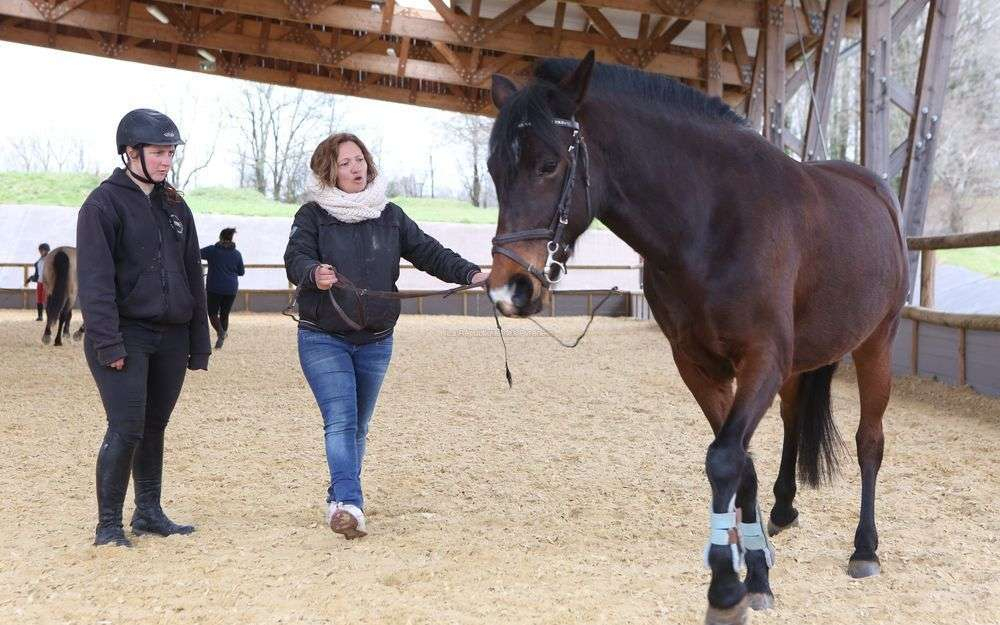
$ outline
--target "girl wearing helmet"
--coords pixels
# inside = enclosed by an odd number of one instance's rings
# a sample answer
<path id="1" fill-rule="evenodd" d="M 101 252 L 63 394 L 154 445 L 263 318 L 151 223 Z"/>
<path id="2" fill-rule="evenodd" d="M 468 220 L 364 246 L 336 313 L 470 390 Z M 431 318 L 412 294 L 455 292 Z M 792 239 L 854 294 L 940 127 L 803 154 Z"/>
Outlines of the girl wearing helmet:
<path id="1" fill-rule="evenodd" d="M 175 124 L 166 115 L 145 108 L 126 113 L 118 126 L 117 145 L 125 167 L 117 169 L 89 195 L 78 214 L 77 237 L 80 306 L 88 329 L 84 345 L 85 355 L 106 412 L 107 428 L 97 458 L 96 483 L 99 516 L 94 545 L 132 546 L 123 529 L 122 510 L 130 474 L 133 478 L 136 509 L 130 524 L 134 532 L 164 535 L 192 533 L 193 526 L 174 524 L 160 506 L 165 428 L 179 395 L 187 369 L 207 369 L 210 347 L 199 246 L 193 216 L 180 194 L 166 181 L 176 146 L 184 143 Z"/>

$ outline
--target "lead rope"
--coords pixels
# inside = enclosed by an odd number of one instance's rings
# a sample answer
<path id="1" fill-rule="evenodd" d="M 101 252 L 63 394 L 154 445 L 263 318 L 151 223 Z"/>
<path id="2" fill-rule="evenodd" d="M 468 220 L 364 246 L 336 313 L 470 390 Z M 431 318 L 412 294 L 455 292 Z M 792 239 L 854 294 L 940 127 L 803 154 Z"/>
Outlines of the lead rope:
<path id="1" fill-rule="evenodd" d="M 546 328 L 533 317 L 527 317 L 546 334 L 553 339 L 560 345 L 565 348 L 571 349 L 577 347 L 587 333 L 597 313 L 600 309 L 615 293 L 619 292 L 619 287 L 614 285 L 593 309 L 583 330 L 577 338 L 570 343 L 563 340 Z M 512 375 L 509 366 L 508 350 L 503 336 L 503 332 L 497 312 L 496 306 L 494 306 L 493 312 L 497 329 L 503 346 L 504 356 L 505 375 L 510 389 L 512 389 Z"/>

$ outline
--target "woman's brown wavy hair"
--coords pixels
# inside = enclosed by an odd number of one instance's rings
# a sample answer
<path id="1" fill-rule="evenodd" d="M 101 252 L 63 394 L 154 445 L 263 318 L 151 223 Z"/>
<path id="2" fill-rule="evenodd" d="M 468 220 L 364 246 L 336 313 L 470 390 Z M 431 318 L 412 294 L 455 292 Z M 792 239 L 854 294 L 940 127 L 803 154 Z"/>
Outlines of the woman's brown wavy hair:
<path id="1" fill-rule="evenodd" d="M 346 142 L 353 142 L 359 147 L 367 163 L 367 177 L 366 184 L 370 184 L 374 180 L 378 173 L 373 161 L 372 155 L 366 146 L 356 135 L 349 133 L 338 133 L 330 136 L 317 146 L 310 160 L 310 167 L 316 178 L 329 187 L 336 187 L 335 165 L 338 159 L 340 145 Z"/>

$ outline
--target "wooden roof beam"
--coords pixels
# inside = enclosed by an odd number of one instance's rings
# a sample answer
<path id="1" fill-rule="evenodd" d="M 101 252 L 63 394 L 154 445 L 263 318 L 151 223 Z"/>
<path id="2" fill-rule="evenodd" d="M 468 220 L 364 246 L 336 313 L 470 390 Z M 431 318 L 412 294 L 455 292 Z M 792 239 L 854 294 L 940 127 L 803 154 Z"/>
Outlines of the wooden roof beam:
<path id="1" fill-rule="evenodd" d="M 539 26 L 529 27 L 511 26 L 491 36 L 488 47 L 494 50 L 543 58 L 552 54 L 553 29 Z M 394 17 L 391 34 L 457 45 L 471 45 L 437 15 L 411 9 Z M 309 19 L 311 23 L 350 30 L 377 31 L 381 28 L 381 17 L 369 10 L 341 5 L 333 5 L 317 12 Z M 175 5 L 199 6 L 260 16 L 280 20 L 295 20 L 286 7 L 276 0 L 160 0 Z M 702 79 L 701 65 L 697 58 L 704 55 L 700 50 L 691 50 L 691 57 L 665 51 L 644 67 L 648 70 L 673 76 Z M 598 60 L 614 62 L 616 58 L 615 49 L 605 44 L 592 43 L 594 39 L 563 29 L 559 51 L 561 55 L 583 57 L 592 48 L 596 51 Z M 726 84 L 742 85 L 735 62 L 726 62 L 723 66 L 723 79 Z M 639 47 L 639 43 L 627 39 L 629 47 Z M 27 0 L 9 0 L 16 3 Z"/>
<path id="2" fill-rule="evenodd" d="M 243 36 L 228 32 L 206 33 L 197 39 L 197 44 L 203 47 L 241 54 L 262 54 L 286 61 L 336 66 L 352 70 L 397 75 L 399 63 L 384 52 L 388 45 L 379 45 L 379 53 L 360 52 L 364 48 L 375 45 L 378 34 L 373 32 L 361 39 L 355 39 L 343 49 L 337 51 L 331 46 L 322 49 L 328 58 L 309 45 L 269 38 L 273 31 L 280 29 L 267 20 L 259 23 L 252 21 L 245 25 Z M 129 18 L 125 30 L 119 33 L 117 17 L 107 14 L 100 14 L 82 10 L 63 21 L 64 25 L 179 44 L 193 44 L 181 32 L 169 25 L 164 25 L 150 18 L 138 17 Z M 406 78 L 465 85 L 469 84 L 455 69 L 445 64 L 416 60 L 408 60 L 401 63 L 406 68 Z M 18 15 L 31 12 L 25 0 L 12 0 L 11 11 Z M 485 87 L 482 81 L 488 79 L 488 75 L 476 82 L 474 86 Z"/>

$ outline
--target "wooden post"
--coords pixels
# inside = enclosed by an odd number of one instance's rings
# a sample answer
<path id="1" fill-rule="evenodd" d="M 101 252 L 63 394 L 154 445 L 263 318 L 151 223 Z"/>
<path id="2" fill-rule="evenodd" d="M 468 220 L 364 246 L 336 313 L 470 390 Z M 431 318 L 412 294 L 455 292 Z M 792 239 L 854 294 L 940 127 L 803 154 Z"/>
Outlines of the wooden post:
<path id="1" fill-rule="evenodd" d="M 936 254 L 936 250 L 923 250 L 921 253 L 921 259 L 920 264 L 921 270 L 920 293 L 920 306 L 926 308 L 933 308 L 935 297 L 935 282 Z"/>
<path id="2" fill-rule="evenodd" d="M 837 63 L 839 55 L 842 27 L 845 20 L 848 0 L 829 0 L 821 44 L 816 52 L 817 58 L 814 80 L 814 100 L 810 101 L 807 127 L 802 156 L 802 160 L 827 159 L 825 142 L 820 139 L 824 139 L 827 128 Z M 809 59 L 803 56 L 803 63 L 808 63 Z"/>
<path id="3" fill-rule="evenodd" d="M 716 24 L 706 23 L 706 53 L 705 74 L 707 87 L 706 91 L 708 96 L 722 97 L 723 93 L 722 64 L 723 60 L 722 45 L 722 27 Z"/>
<path id="4" fill-rule="evenodd" d="M 766 48 L 764 36 L 759 35 L 756 49 L 754 66 L 751 80 L 750 91 L 747 96 L 745 112 L 751 128 L 764 134 L 762 126 L 763 122 L 764 100 L 764 80 L 765 52 Z"/>
<path id="5" fill-rule="evenodd" d="M 966 378 L 967 373 L 966 369 L 967 337 L 967 329 L 963 327 L 960 330 L 958 350 L 958 378 L 957 382 L 959 386 L 965 386 L 967 381 Z"/>
<path id="6" fill-rule="evenodd" d="M 890 65 L 889 57 L 891 49 L 891 0 L 865 0 L 864 8 L 861 59 L 861 120 L 862 164 L 885 180 L 888 180 L 889 148 L 889 92 L 888 85 Z"/>
<path id="7" fill-rule="evenodd" d="M 947 85 L 948 70 L 954 42 L 959 0 L 931 0 L 928 15 L 916 91 L 915 117 L 911 120 L 908 141 L 909 151 L 900 182 L 900 195 L 903 212 L 904 236 L 917 236 L 922 233 L 930 188 L 933 158 L 939 138 L 938 133 Z M 916 266 L 917 255 L 911 252 L 909 259 L 911 270 Z M 915 278 L 915 271 L 910 271 L 911 291 Z"/>
<path id="8" fill-rule="evenodd" d="M 784 0 L 767 0 L 764 6 L 766 11 L 765 20 L 766 28 L 765 32 L 766 44 L 765 81 L 764 136 L 773 144 L 783 149 L 784 113 L 785 58 L 786 54 L 784 43 Z"/>

